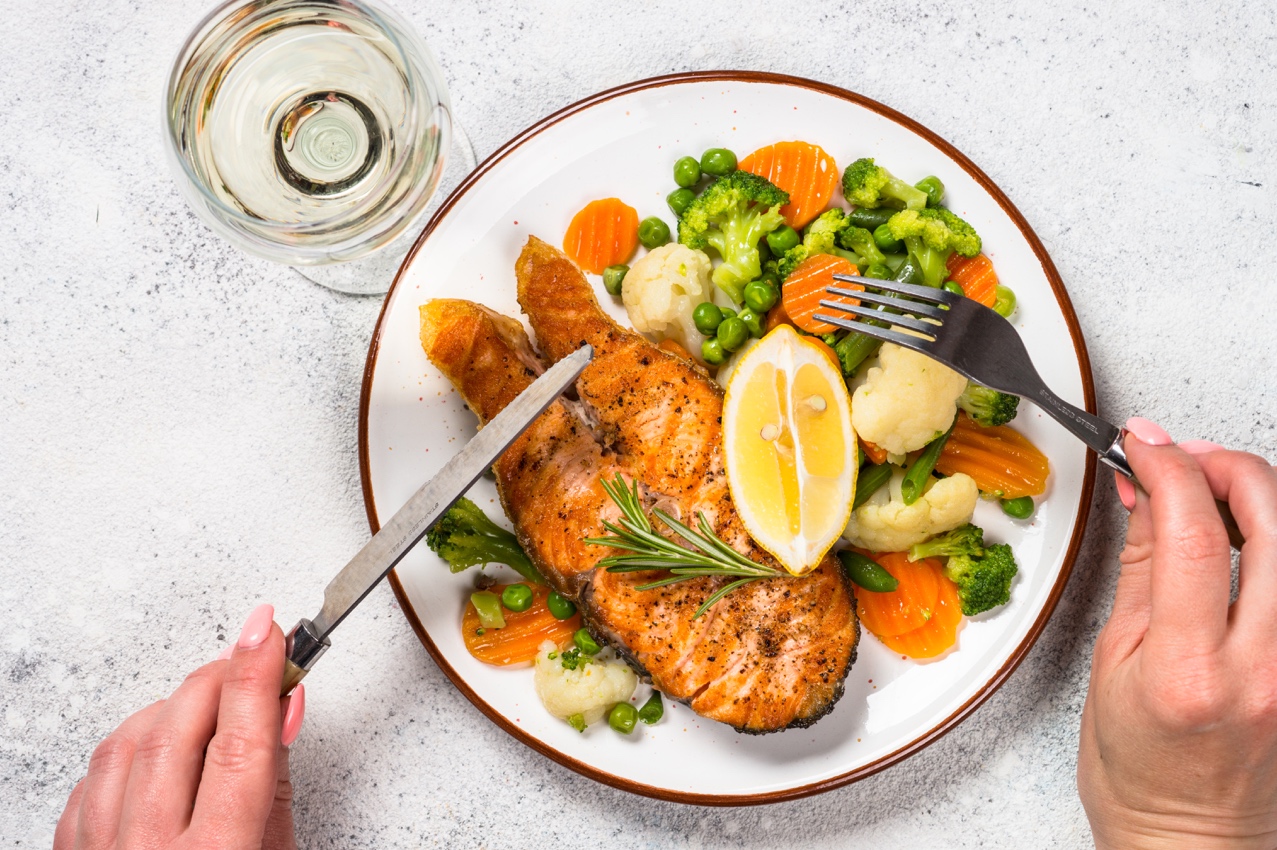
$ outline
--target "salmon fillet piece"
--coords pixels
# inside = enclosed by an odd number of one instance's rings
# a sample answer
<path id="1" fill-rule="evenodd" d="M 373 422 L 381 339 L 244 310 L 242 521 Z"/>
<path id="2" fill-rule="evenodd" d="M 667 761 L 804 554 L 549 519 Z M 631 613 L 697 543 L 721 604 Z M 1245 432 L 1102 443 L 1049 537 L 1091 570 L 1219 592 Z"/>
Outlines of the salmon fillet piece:
<path id="1" fill-rule="evenodd" d="M 634 575 L 599 572 L 584 590 L 589 609 L 609 612 L 603 638 L 629 649 L 637 662 L 666 693 L 690 694 L 689 705 L 701 715 L 727 720 L 746 732 L 809 725 L 829 710 L 841 694 L 844 679 L 855 657 L 859 633 L 851 588 L 835 558 L 827 556 L 815 571 L 800 579 L 781 578 L 754 582 L 728 595 L 701 619 L 713 619 L 696 637 L 683 627 L 703 595 L 689 611 L 651 591 L 635 591 Z M 516 264 L 519 303 L 528 316 L 542 354 L 554 362 L 589 342 L 596 355 L 577 383 L 578 394 L 614 462 L 646 486 L 651 497 L 668 512 L 690 522 L 702 511 L 719 536 L 746 557 L 779 568 L 777 562 L 750 539 L 731 501 L 722 449 L 722 390 L 687 361 L 658 349 L 641 335 L 621 327 L 602 311 L 587 279 L 567 257 L 550 245 L 532 236 Z"/>

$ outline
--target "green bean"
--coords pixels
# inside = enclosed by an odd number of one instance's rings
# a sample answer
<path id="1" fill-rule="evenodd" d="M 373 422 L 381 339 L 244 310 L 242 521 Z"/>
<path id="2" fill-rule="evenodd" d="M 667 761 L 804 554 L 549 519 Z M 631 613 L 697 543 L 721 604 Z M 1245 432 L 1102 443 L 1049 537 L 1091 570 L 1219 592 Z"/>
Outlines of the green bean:
<path id="1" fill-rule="evenodd" d="M 654 216 L 644 219 L 638 226 L 638 237 L 641 244 L 651 250 L 666 244 L 670 241 L 670 229 L 664 221 Z"/>
<path id="2" fill-rule="evenodd" d="M 837 554 L 849 579 L 859 587 L 871 592 L 891 592 L 898 588 L 898 580 L 872 559 L 851 550 L 843 550 Z"/>
<path id="3" fill-rule="evenodd" d="M 884 253 L 900 253 L 903 249 L 903 245 L 902 241 L 895 238 L 892 234 L 887 224 L 883 224 L 873 230 L 873 239 L 876 246 Z"/>
<path id="4" fill-rule="evenodd" d="M 638 710 L 638 719 L 645 724 L 650 725 L 654 724 L 662 719 L 664 711 L 662 697 L 659 691 L 654 690 L 649 698 Z"/>
<path id="5" fill-rule="evenodd" d="M 905 505 L 913 505 L 923 493 L 946 442 L 954 429 L 952 424 L 948 430 L 928 444 L 908 469 L 902 482 L 901 493 Z"/>
<path id="6" fill-rule="evenodd" d="M 993 308 L 997 313 L 1005 318 L 1009 318 L 1016 308 L 1017 300 L 1014 292 L 1008 287 L 1000 284 L 996 286 L 995 294 L 995 303 Z"/>
<path id="7" fill-rule="evenodd" d="M 603 282 L 606 290 L 610 295 L 617 296 L 622 295 L 623 281 L 629 270 L 628 264 L 616 264 L 607 267 L 604 271 L 603 276 Z"/>
<path id="8" fill-rule="evenodd" d="M 1012 518 L 1024 520 L 1032 517 L 1036 508 L 1035 502 L 1031 496 L 1026 496 L 1013 499 L 1001 499 L 1000 502 L 1003 512 Z"/>
<path id="9" fill-rule="evenodd" d="M 744 320 L 737 315 L 733 315 L 724 319 L 717 328 L 716 333 L 717 340 L 726 352 L 735 352 L 750 338 L 750 329 Z"/>
<path id="10" fill-rule="evenodd" d="M 684 188 L 673 190 L 666 198 L 668 206 L 675 215 L 681 219 L 685 211 L 695 199 L 695 194 L 692 190 Z"/>
<path id="11" fill-rule="evenodd" d="M 892 276 L 892 280 L 903 283 L 909 283 L 919 285 L 925 285 L 924 279 L 921 267 L 916 263 L 912 256 L 908 256 Z"/>
<path id="12" fill-rule="evenodd" d="M 946 280 L 942 287 L 945 290 L 958 295 L 963 295 L 965 294 L 960 284 L 952 280 Z"/>
<path id="13" fill-rule="evenodd" d="M 848 224 L 874 231 L 879 227 L 885 224 L 888 220 L 897 210 L 885 208 L 871 209 L 859 207 L 850 212 L 847 217 Z"/>
<path id="14" fill-rule="evenodd" d="M 877 352 L 881 345 L 880 341 L 866 334 L 856 331 L 852 331 L 835 344 L 834 349 L 841 363 L 844 376 L 850 377 L 863 362 Z"/>
<path id="15" fill-rule="evenodd" d="M 874 263 L 867 267 L 861 276 L 874 279 L 891 280 L 894 274 L 887 265 L 879 263 Z"/>
<path id="16" fill-rule="evenodd" d="M 573 638 L 574 643 L 582 654 L 590 656 L 596 655 L 601 649 L 601 648 L 589 633 L 587 629 L 583 627 L 575 632 Z"/>
<path id="17" fill-rule="evenodd" d="M 576 713 L 566 718 L 566 722 L 575 730 L 579 732 L 584 732 L 586 725 L 583 715 L 579 713 Z"/>
<path id="18" fill-rule="evenodd" d="M 766 235 L 765 240 L 772 253 L 778 256 L 783 254 L 800 244 L 802 238 L 794 228 L 787 225 L 782 225 Z"/>
<path id="19" fill-rule="evenodd" d="M 722 177 L 737 170 L 737 157 L 731 150 L 723 148 L 710 148 L 703 153 L 700 162 L 701 171 L 715 177 Z"/>
<path id="20" fill-rule="evenodd" d="M 501 603 L 505 608 L 514 612 L 522 612 L 531 607 L 533 600 L 533 592 L 528 585 L 519 583 L 507 586 L 501 593 Z"/>
<path id="21" fill-rule="evenodd" d="M 577 610 L 576 606 L 571 600 L 555 591 L 551 591 L 548 596 L 547 601 L 547 608 L 556 620 L 566 620 L 574 616 Z"/>
<path id="22" fill-rule="evenodd" d="M 707 301 L 699 303 L 693 310 L 693 321 L 698 331 L 705 336 L 712 336 L 723 319 L 723 314 L 719 307 Z"/>
<path id="23" fill-rule="evenodd" d="M 726 360 L 728 356 L 720 341 L 714 336 L 703 341 L 701 347 L 701 352 L 702 358 L 707 365 L 717 366 L 723 364 Z"/>
<path id="24" fill-rule="evenodd" d="M 478 591 L 471 594 L 470 600 L 478 615 L 480 623 L 484 628 L 502 628 L 506 625 L 501 608 L 501 600 L 496 594 L 490 591 Z"/>
<path id="25" fill-rule="evenodd" d="M 767 280 L 760 279 L 748 283 L 744 289 L 744 297 L 746 306 L 760 314 L 765 313 L 773 307 L 779 299 L 779 293 L 777 287 Z"/>
<path id="26" fill-rule="evenodd" d="M 860 507 L 890 480 L 894 471 L 891 463 L 873 464 L 861 470 L 858 474 L 855 494 L 853 501 L 853 510 Z"/>
<path id="27" fill-rule="evenodd" d="M 938 206 L 942 203 L 945 192 L 945 188 L 941 180 L 937 177 L 933 175 L 925 178 L 919 181 L 915 184 L 916 188 L 926 193 L 927 197 L 926 206 L 933 208 Z"/>
<path id="28" fill-rule="evenodd" d="M 628 702 L 615 704 L 609 713 L 608 720 L 610 727 L 621 734 L 631 734 L 635 727 L 639 716 L 637 710 Z"/>
<path id="29" fill-rule="evenodd" d="M 744 307 L 738 315 L 739 320 L 743 322 L 747 328 L 750 336 L 754 338 L 760 338 L 763 334 L 763 329 L 762 318 L 755 311 L 748 307 Z"/>
<path id="30" fill-rule="evenodd" d="M 702 169 L 697 159 L 691 156 L 684 156 L 677 160 L 673 168 L 673 175 L 675 183 L 681 187 L 690 189 L 698 183 L 702 175 Z"/>

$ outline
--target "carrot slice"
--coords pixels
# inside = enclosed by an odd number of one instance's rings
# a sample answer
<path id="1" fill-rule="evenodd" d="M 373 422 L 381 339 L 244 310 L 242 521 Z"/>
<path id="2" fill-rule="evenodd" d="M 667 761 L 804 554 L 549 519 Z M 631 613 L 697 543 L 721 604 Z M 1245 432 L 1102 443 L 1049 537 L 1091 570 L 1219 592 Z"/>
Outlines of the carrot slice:
<path id="1" fill-rule="evenodd" d="M 764 335 L 782 324 L 794 325 L 785 310 L 783 302 L 777 302 L 767 313 L 766 322 L 764 328 Z"/>
<path id="2" fill-rule="evenodd" d="M 879 465 L 885 463 L 888 458 L 888 452 L 875 444 L 862 439 L 861 438 L 860 443 L 862 450 L 868 459 L 873 463 Z"/>
<path id="3" fill-rule="evenodd" d="M 837 274 L 858 274 L 857 269 L 848 259 L 832 255 L 818 254 L 809 257 L 796 267 L 785 279 L 782 286 L 782 302 L 791 322 L 797 327 L 812 334 L 823 334 L 838 330 L 834 325 L 814 319 L 815 312 L 831 313 L 830 309 L 821 307 L 820 303 L 822 299 L 844 302 L 853 306 L 860 304 L 859 299 L 829 295 L 824 291 L 828 286 L 836 286 L 863 291 L 864 286 L 834 281 L 832 275 Z"/>
<path id="4" fill-rule="evenodd" d="M 980 254 L 973 258 L 964 257 L 954 252 L 947 261 L 948 277 L 960 285 L 965 296 L 991 308 L 995 305 L 998 280 L 991 261 L 986 255 Z"/>
<path id="5" fill-rule="evenodd" d="M 628 262 L 636 250 L 638 218 L 635 210 L 616 198 L 604 198 L 589 203 L 572 218 L 564 238 L 564 252 L 585 271 L 599 275 L 610 265 Z"/>
<path id="6" fill-rule="evenodd" d="M 498 629 L 485 629 L 481 626 L 475 606 L 467 600 L 462 617 L 462 633 L 465 646 L 472 656 L 485 663 L 501 666 L 531 662 L 535 659 L 540 644 L 548 639 L 561 648 L 571 644 L 574 633 L 582 626 L 579 612 L 566 620 L 557 620 L 550 612 L 546 603 L 550 589 L 541 585 L 532 585 L 533 603 L 526 611 L 518 612 L 502 609 L 506 625 Z M 499 596 L 507 585 L 499 585 L 490 589 Z"/>
<path id="7" fill-rule="evenodd" d="M 861 550 L 855 550 L 872 559 L 899 581 L 896 590 L 888 592 L 873 592 L 856 588 L 857 614 L 865 628 L 881 638 L 909 633 L 925 626 L 933 616 L 939 595 L 939 562 L 932 558 L 910 563 L 906 553 L 873 553 Z"/>
<path id="8" fill-rule="evenodd" d="M 878 637 L 890 649 L 912 658 L 932 658 L 940 655 L 956 643 L 958 629 L 963 617 L 955 583 L 944 576 L 937 560 L 928 559 L 937 578 L 938 592 L 937 603 L 929 620 L 921 628 L 899 635 Z"/>
<path id="9" fill-rule="evenodd" d="M 790 194 L 790 202 L 779 209 L 788 224 L 796 229 L 802 228 L 820 214 L 829 203 L 839 178 L 835 160 L 818 145 L 800 141 L 786 141 L 763 147 L 739 161 L 738 168 L 765 178 Z"/>
<path id="10" fill-rule="evenodd" d="M 1007 499 L 1039 495 L 1045 491 L 1050 469 L 1048 459 L 1027 438 L 1009 426 L 984 427 L 977 425 L 962 411 L 949 439 L 946 443 L 936 464 L 936 470 L 945 475 L 962 472 L 974 479 L 980 490 L 989 493 L 1000 493 Z"/>

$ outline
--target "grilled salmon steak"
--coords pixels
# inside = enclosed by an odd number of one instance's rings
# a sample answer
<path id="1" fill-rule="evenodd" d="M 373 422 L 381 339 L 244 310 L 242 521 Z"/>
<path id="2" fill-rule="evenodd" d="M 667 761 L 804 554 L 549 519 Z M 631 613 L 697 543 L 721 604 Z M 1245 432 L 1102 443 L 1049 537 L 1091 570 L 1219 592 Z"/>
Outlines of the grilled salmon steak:
<path id="1" fill-rule="evenodd" d="M 555 361 L 587 342 L 595 346 L 595 360 L 578 381 L 579 401 L 558 400 L 502 456 L 495 468 L 501 500 L 529 557 L 556 589 L 577 601 L 590 631 L 610 644 L 661 691 L 704 716 L 753 734 L 809 725 L 833 708 L 855 655 L 858 631 L 851 591 L 835 560 L 827 557 L 809 576 L 757 580 L 727 595 L 699 619 L 692 616 L 703 600 L 730 579 L 700 578 L 650 590 L 636 589 L 661 573 L 609 573 L 597 562 L 615 551 L 584 543 L 585 538 L 607 535 L 601 523 L 620 514 L 599 483 L 620 473 L 638 482 L 646 508 L 657 506 L 688 521 L 702 510 L 718 535 L 747 557 L 776 567 L 776 562 L 753 543 L 739 521 L 728 492 L 721 447 L 722 391 L 688 362 L 656 348 L 639 334 L 621 328 L 603 313 L 582 273 L 557 250 L 533 237 L 516 264 L 520 303 L 531 320 L 542 354 Z M 423 349 L 485 423 L 534 380 L 541 368 L 520 324 L 467 301 L 434 300 L 421 307 Z"/>

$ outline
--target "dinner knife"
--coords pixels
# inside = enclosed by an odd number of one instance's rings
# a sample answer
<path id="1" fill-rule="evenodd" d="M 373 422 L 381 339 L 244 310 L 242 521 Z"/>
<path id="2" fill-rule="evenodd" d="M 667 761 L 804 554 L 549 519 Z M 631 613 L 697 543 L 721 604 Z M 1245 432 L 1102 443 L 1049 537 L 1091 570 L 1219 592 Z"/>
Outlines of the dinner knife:
<path id="1" fill-rule="evenodd" d="M 328 636 L 522 432 L 577 378 L 592 359 L 593 349 L 588 343 L 547 370 L 496 416 L 405 503 L 327 585 L 321 610 L 313 619 L 301 619 L 286 636 L 286 659 L 281 695 L 287 694 L 300 682 L 331 644 Z"/>

